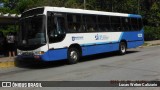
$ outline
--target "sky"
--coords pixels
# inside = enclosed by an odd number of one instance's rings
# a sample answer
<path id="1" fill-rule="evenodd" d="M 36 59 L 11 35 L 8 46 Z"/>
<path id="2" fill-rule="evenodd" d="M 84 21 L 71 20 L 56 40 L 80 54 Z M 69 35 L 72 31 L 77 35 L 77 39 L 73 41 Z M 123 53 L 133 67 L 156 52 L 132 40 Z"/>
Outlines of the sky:
<path id="1" fill-rule="evenodd" d="M 3 3 L 0 3 L 0 7 L 3 7 Z"/>

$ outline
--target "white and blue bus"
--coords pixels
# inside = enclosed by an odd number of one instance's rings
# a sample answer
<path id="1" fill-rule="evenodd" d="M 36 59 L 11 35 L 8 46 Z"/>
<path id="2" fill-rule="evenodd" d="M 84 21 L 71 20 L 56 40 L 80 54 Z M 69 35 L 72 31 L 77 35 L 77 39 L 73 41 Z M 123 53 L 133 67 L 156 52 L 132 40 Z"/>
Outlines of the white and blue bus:
<path id="1" fill-rule="evenodd" d="M 28 58 L 32 58 L 36 60 L 48 61 L 67 60 L 72 64 L 77 63 L 78 60 L 83 56 L 91 55 L 108 52 L 117 51 L 121 54 L 125 54 L 128 48 L 135 48 L 142 45 L 144 42 L 144 33 L 142 21 L 142 17 L 140 15 L 108 12 L 90 10 L 76 9 L 60 7 L 52 7 L 47 6 L 43 7 L 39 7 L 28 10 L 22 13 L 20 21 L 20 31 L 18 37 L 18 58 L 24 59 Z"/>

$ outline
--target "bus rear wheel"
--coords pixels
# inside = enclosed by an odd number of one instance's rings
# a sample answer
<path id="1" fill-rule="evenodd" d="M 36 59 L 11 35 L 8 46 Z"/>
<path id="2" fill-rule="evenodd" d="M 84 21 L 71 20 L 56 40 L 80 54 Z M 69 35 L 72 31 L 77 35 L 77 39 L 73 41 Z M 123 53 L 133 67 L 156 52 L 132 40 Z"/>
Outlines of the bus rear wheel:
<path id="1" fill-rule="evenodd" d="M 68 53 L 68 63 L 71 64 L 75 64 L 79 61 L 80 57 L 80 53 L 78 49 L 76 48 L 69 48 Z"/>
<path id="2" fill-rule="evenodd" d="M 127 46 L 125 42 L 120 42 L 119 49 L 119 54 L 122 55 L 126 54 Z"/>

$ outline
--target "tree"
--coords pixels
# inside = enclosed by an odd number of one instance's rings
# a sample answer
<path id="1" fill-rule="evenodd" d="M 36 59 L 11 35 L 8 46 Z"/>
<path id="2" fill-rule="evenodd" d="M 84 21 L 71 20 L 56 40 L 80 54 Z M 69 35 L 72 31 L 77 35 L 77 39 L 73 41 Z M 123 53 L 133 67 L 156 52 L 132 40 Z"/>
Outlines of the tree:
<path id="1" fill-rule="evenodd" d="M 2 0 L 0 1 L 1 9 L 0 7 L 0 12 L 7 13 L 16 13 L 15 9 L 16 5 L 16 2 L 17 4 L 18 0 Z"/>
<path id="2" fill-rule="evenodd" d="M 159 26 L 160 22 L 160 1 L 156 1 L 158 2 L 154 2 L 149 12 L 150 12 L 149 15 L 150 18 L 148 19 L 149 23 L 153 23 L 152 24 L 154 23 L 155 26 Z"/>
<path id="3" fill-rule="evenodd" d="M 17 5 L 16 10 L 18 13 L 21 13 L 27 9 L 31 8 L 34 4 L 34 1 L 32 0 L 20 0 Z"/>
<path id="4" fill-rule="evenodd" d="M 0 1 L 4 3 L 4 7 L 7 7 L 11 9 L 11 10 L 15 9 L 16 6 L 18 1 L 20 0 L 1 0 L 3 1 Z"/>
<path id="5" fill-rule="evenodd" d="M 82 1 L 74 0 L 69 0 L 67 1 L 66 1 L 64 5 L 65 7 L 74 8 L 83 8 L 83 4 L 79 2 L 81 2 Z"/>
<path id="6" fill-rule="evenodd" d="M 148 12 L 146 10 L 146 17 L 145 18 L 147 22 L 148 23 L 144 25 L 146 25 L 145 28 L 145 36 L 147 37 L 144 37 L 148 40 L 151 40 L 160 39 L 160 20 L 159 22 L 160 18 L 160 10 L 159 12 L 160 8 L 160 1 L 155 1 L 157 2 L 152 2 L 154 3 L 150 6 L 151 7 L 147 9 L 149 9 Z"/>

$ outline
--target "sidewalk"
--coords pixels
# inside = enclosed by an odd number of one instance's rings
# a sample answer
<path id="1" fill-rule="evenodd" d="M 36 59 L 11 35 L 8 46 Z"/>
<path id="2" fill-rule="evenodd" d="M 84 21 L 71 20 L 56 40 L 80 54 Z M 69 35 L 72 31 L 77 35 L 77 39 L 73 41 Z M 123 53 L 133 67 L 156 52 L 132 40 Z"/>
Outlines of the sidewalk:
<path id="1" fill-rule="evenodd" d="M 0 63 L 3 62 L 9 62 L 14 61 L 14 58 L 13 57 L 11 58 L 3 56 L 1 56 L 0 59 Z"/>
<path id="2" fill-rule="evenodd" d="M 152 41 L 145 41 L 146 46 L 151 46 L 160 45 L 160 40 L 156 40 Z"/>
<path id="3" fill-rule="evenodd" d="M 14 67 L 15 66 L 14 59 L 15 58 L 12 58 L 0 56 L 0 69 L 3 68 L 10 67 Z M 139 46 L 143 48 L 144 47 L 153 46 L 160 45 L 160 40 L 155 40 L 153 41 L 145 41 L 145 44 L 143 46 Z"/>

